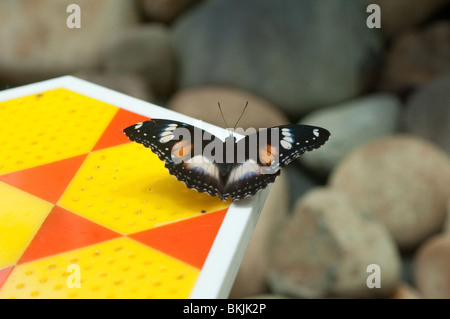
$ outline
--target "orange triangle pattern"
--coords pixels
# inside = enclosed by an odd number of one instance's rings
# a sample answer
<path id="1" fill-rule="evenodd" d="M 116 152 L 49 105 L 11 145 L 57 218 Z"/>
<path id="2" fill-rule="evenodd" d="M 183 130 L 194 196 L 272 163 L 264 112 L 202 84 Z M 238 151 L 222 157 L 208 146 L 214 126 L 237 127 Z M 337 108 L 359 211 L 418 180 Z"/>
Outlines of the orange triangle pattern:
<path id="1" fill-rule="evenodd" d="M 71 250 L 108 240 L 122 236 L 102 226 L 70 212 L 56 205 L 46 219 L 38 232 L 35 236 L 22 257 L 18 263 L 19 264 Z"/>
<path id="2" fill-rule="evenodd" d="M 6 280 L 13 269 L 15 267 L 13 266 L 5 268 L 4 269 L 0 269 L 0 288 L 1 288 L 3 284 Z"/>
<path id="3" fill-rule="evenodd" d="M 59 199 L 87 156 L 87 154 L 78 156 L 30 168 L 14 172 L 0 176 L 0 181 L 4 182 L 34 195 L 52 203 L 56 203 Z"/>
<path id="4" fill-rule="evenodd" d="M 200 269 L 204 263 L 227 211 L 225 210 L 209 213 L 129 235 L 129 237 Z M 17 264 L 20 264 L 123 236 L 122 235 L 56 205 L 55 205 Z M 0 176 L 0 180 L 49 202 L 56 204 L 89 154 L 84 154 L 78 156 L 6 174 Z M 124 128 L 139 122 L 149 120 L 149 118 L 120 108 L 92 150 L 94 151 L 130 142 L 123 132 Z M 14 267 L 14 266 L 0 270 L 0 288 Z"/>
<path id="5" fill-rule="evenodd" d="M 123 109 L 119 109 L 115 116 L 112 120 L 100 139 L 94 147 L 93 151 L 126 143 L 130 142 L 123 132 L 123 129 L 136 123 L 144 121 L 149 120 L 149 118 Z"/>
<path id="6" fill-rule="evenodd" d="M 227 209 L 192 218 L 151 229 L 130 235 L 128 236 L 134 239 L 165 253 L 196 267 L 201 269 L 204 263 L 219 229 L 225 216 Z"/>

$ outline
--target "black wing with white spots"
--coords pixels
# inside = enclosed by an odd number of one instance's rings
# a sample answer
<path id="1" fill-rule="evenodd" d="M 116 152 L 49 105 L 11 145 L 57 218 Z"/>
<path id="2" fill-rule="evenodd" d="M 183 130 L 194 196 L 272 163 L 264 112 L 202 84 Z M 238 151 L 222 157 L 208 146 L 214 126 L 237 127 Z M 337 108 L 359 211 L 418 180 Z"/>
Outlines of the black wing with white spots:
<path id="1" fill-rule="evenodd" d="M 219 167 L 213 160 L 213 158 L 205 156 L 203 151 L 210 143 L 223 143 L 220 139 L 201 129 L 187 124 L 175 121 L 159 119 L 154 119 L 133 125 L 123 130 L 130 140 L 141 144 L 150 149 L 163 161 L 170 174 L 174 176 L 179 180 L 185 183 L 188 188 L 193 188 L 200 192 L 206 192 L 213 196 L 220 194 L 220 188 Z"/>
<path id="2" fill-rule="evenodd" d="M 230 197 L 234 200 L 241 199 L 254 194 L 274 181 L 280 173 L 280 169 L 288 164 L 305 152 L 318 148 L 328 140 L 330 133 L 325 129 L 319 127 L 303 125 L 293 125 L 279 126 L 262 130 L 247 136 L 236 142 L 235 138 L 228 138 L 225 142 L 205 131 L 185 123 L 167 120 L 154 119 L 149 121 L 138 123 L 123 130 L 130 140 L 140 143 L 149 148 L 165 163 L 165 167 L 179 180 L 184 182 L 188 188 L 193 188 L 200 192 L 206 192 L 213 196 L 218 195 L 223 201 Z"/>
<path id="3" fill-rule="evenodd" d="M 194 134 L 194 127 L 180 122 L 165 120 L 150 120 L 127 127 L 124 132 L 130 140 L 141 144 L 150 149 L 163 161 L 173 161 L 172 156 L 172 151 L 176 144 L 182 140 L 181 132 L 175 130 L 178 128 L 186 129 L 189 134 Z M 181 147 L 181 144 L 177 145 Z"/>
<path id="4" fill-rule="evenodd" d="M 238 154 L 234 161 L 236 163 L 230 172 L 223 190 L 224 196 L 232 196 L 233 199 L 239 199 L 254 195 L 261 189 L 274 182 L 277 176 L 280 175 L 280 169 L 286 166 L 305 152 L 318 148 L 328 140 L 330 133 L 325 129 L 319 127 L 303 125 L 285 125 L 262 130 L 247 136 L 236 143 L 235 154 Z"/>

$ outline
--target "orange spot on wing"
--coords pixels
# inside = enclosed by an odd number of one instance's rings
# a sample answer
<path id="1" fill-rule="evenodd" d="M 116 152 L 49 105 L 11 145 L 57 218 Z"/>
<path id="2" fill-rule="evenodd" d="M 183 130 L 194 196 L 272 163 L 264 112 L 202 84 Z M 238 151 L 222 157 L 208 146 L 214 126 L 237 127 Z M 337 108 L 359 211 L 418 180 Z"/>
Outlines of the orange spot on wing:
<path id="1" fill-rule="evenodd" d="M 175 144 L 172 150 L 172 155 L 177 159 L 181 159 L 191 154 L 192 144 L 186 140 L 183 140 Z"/>
<path id="2" fill-rule="evenodd" d="M 260 147 L 259 152 L 259 158 L 261 163 L 268 166 L 269 164 L 270 166 L 271 162 L 275 160 L 275 158 L 278 154 L 279 153 L 277 148 L 273 147 L 270 145 L 265 145 L 262 147 Z"/>

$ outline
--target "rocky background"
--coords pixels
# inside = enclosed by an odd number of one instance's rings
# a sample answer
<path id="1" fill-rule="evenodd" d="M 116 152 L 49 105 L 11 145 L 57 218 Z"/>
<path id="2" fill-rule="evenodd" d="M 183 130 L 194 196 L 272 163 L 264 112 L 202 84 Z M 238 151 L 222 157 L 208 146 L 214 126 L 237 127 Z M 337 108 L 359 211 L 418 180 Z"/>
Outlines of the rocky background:
<path id="1" fill-rule="evenodd" d="M 320 149 L 304 156 L 294 165 L 286 169 L 273 186 L 229 297 L 312 298 L 342 297 L 359 298 L 450 298 L 450 0 L 133 0 L 32 0 L 0 1 L 0 90 L 66 74 L 70 74 L 209 122 L 223 127 L 216 103 L 220 101 L 228 122 L 234 123 L 248 99 L 250 106 L 238 126 L 259 128 L 289 123 L 305 123 L 326 127 L 332 134 L 328 143 Z M 81 29 L 70 29 L 66 27 L 67 5 L 77 3 L 81 9 Z M 368 29 L 366 7 L 372 3 L 381 6 L 381 29 Z M 369 289 L 366 282 L 372 271 L 368 265 L 379 264 L 381 287 Z"/>

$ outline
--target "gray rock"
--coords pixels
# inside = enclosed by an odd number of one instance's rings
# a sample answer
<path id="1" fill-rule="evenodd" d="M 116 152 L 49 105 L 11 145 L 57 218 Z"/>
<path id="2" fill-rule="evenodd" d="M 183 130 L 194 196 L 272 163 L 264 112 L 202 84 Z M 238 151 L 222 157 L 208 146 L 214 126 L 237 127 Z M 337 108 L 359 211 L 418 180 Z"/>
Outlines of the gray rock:
<path id="1" fill-rule="evenodd" d="M 400 100 L 395 96 L 391 94 L 376 94 L 361 98 L 355 99 L 345 103 L 311 112 L 301 120 L 299 124 L 305 124 L 314 125 L 326 128 L 331 132 L 331 136 L 329 140 L 324 146 L 317 150 L 305 154 L 299 158 L 301 164 L 321 175 L 326 175 L 343 159 L 352 151 L 368 142 L 384 136 L 391 135 L 397 131 L 401 106 Z"/>
<path id="2" fill-rule="evenodd" d="M 427 141 L 417 137 L 405 135 L 398 135 L 377 140 L 365 145 L 351 153 L 333 172 L 328 185 L 345 193 L 359 210 L 370 213 L 381 223 L 386 226 L 402 251 L 406 251 L 414 249 L 426 238 L 441 229 L 444 222 L 450 187 L 450 160 L 446 154 Z"/>
<path id="3" fill-rule="evenodd" d="M 334 297 L 354 297 L 358 298 L 388 296 L 396 286 L 399 278 L 400 262 L 399 256 L 393 240 L 385 228 L 375 220 L 354 208 L 346 196 L 339 191 L 323 188 L 319 188 L 310 192 L 299 200 L 292 216 L 280 231 L 273 250 L 273 257 L 269 274 L 269 283 L 274 293 L 299 297 L 313 298 Z M 367 271 L 368 265 L 376 264 L 380 266 L 381 275 L 380 288 L 368 288 L 367 281 L 371 273 Z"/>
<path id="4" fill-rule="evenodd" d="M 190 7 L 200 0 L 139 0 L 140 7 L 143 13 L 146 18 L 152 21 L 168 23 L 172 22 L 176 18 Z"/>
<path id="5" fill-rule="evenodd" d="M 97 84 L 114 90 L 140 99 L 146 101 L 154 101 L 153 93 L 148 89 L 146 81 L 136 74 L 130 74 L 120 73 L 122 74 L 104 72 L 90 71 L 81 71 L 75 73 L 74 76 L 78 77 L 87 81 L 92 82 Z"/>
<path id="6" fill-rule="evenodd" d="M 56 1 L 50 0 L 43 0 L 39 1 L 0 1 L 0 47 L 3 51 L 0 55 L 0 72 L 3 78 L 11 84 L 21 84 L 73 73 L 77 70 L 95 68 L 100 65 L 102 49 L 109 37 L 125 27 L 136 24 L 138 20 L 136 9 L 133 1 L 111 0 L 100 0 L 96 1 L 84 0 L 77 1 L 67 0 Z M 68 6 L 75 3 L 79 5 L 81 12 L 81 28 L 68 29 L 66 21 L 73 12 L 66 12 Z"/>
<path id="7" fill-rule="evenodd" d="M 425 298 L 442 299 L 450 299 L 450 234 L 444 233 L 435 236 L 426 241 L 419 249 L 416 256 L 415 263 L 414 275 L 416 287 Z"/>
<path id="8" fill-rule="evenodd" d="M 439 21 L 425 28 L 410 31 L 403 34 L 396 38 L 386 55 L 384 66 L 382 68 L 381 77 L 379 83 L 379 90 L 396 92 L 404 94 L 421 86 L 434 79 L 450 72 L 450 21 Z"/>
<path id="9" fill-rule="evenodd" d="M 392 296 L 390 297 L 393 299 L 421 299 L 422 297 L 420 293 L 413 287 L 405 283 L 400 283 L 397 287 Z"/>
<path id="10" fill-rule="evenodd" d="M 167 103 L 167 107 L 175 111 L 212 124 L 221 127 L 225 127 L 224 120 L 221 115 L 218 106 L 218 102 L 220 103 L 228 126 L 232 128 L 242 113 L 247 101 L 249 102 L 248 106 L 239 122 L 237 127 L 245 129 L 252 128 L 257 129 L 290 123 L 287 117 L 271 103 L 260 97 L 254 94 L 241 90 L 224 86 L 203 86 L 178 91 Z"/>
<path id="11" fill-rule="evenodd" d="M 401 281 L 408 284 L 413 284 L 413 273 L 414 257 L 414 253 L 415 252 L 411 251 L 410 252 L 404 253 L 401 254 L 402 262 Z"/>
<path id="12" fill-rule="evenodd" d="M 293 163 L 288 166 L 283 168 L 282 170 L 285 171 L 288 177 L 289 183 L 290 203 L 289 208 L 293 208 L 297 200 L 313 188 L 323 184 L 322 181 L 312 176 L 304 169 Z"/>
<path id="13" fill-rule="evenodd" d="M 290 298 L 285 296 L 272 294 L 268 293 L 268 294 L 254 295 L 247 297 L 244 298 L 248 299 L 292 299 Z"/>
<path id="14" fill-rule="evenodd" d="M 434 14 L 445 6 L 449 4 L 449 0 L 429 0 L 425 1 L 421 0 L 365 0 L 369 3 L 374 3 L 380 5 L 382 26 L 380 31 L 387 37 L 393 37 L 411 29 L 430 18 Z"/>
<path id="15" fill-rule="evenodd" d="M 438 78 L 421 88 L 413 94 L 407 103 L 407 110 L 405 116 L 405 128 L 410 132 L 418 135 L 436 144 L 445 150 L 450 155 L 450 107 L 449 103 L 450 99 L 450 72 L 446 76 Z"/>
<path id="16" fill-rule="evenodd" d="M 104 67 L 106 71 L 114 73 L 135 73 L 143 77 L 149 84 L 150 89 L 154 92 L 156 98 L 166 98 L 173 92 L 175 83 L 175 62 L 172 44 L 169 29 L 161 24 L 155 23 L 126 29 L 114 35 L 106 45 L 104 53 Z"/>
<path id="17" fill-rule="evenodd" d="M 269 0 L 217 0 L 203 2 L 179 18 L 174 25 L 174 43 L 180 66 L 180 86 L 184 88 L 212 83 L 226 84 L 256 93 L 280 107 L 290 115 L 298 116 L 312 109 L 339 102 L 359 94 L 370 77 L 381 53 L 381 42 L 377 31 L 366 27 L 366 8 L 363 2 L 339 0 L 308 1 L 286 0 L 280 3 Z"/>
<path id="18" fill-rule="evenodd" d="M 449 233 L 450 233 L 450 196 L 449 196 L 447 204 L 447 212 L 444 226 L 444 230 Z"/>

